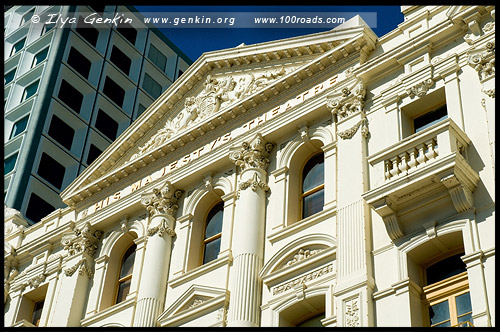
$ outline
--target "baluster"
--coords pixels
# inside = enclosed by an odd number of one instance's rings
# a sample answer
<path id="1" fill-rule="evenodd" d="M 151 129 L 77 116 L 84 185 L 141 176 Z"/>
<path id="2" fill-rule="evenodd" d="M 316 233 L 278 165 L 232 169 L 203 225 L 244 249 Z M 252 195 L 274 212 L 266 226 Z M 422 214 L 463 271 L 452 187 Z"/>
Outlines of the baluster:
<path id="1" fill-rule="evenodd" d="M 427 160 L 425 154 L 424 150 L 426 146 L 424 145 L 426 144 L 421 144 L 418 148 L 418 155 L 417 160 L 416 158 L 418 164 L 422 164 L 423 163 Z"/>
<path id="2" fill-rule="evenodd" d="M 399 167 L 399 169 L 401 173 L 405 173 L 408 169 L 409 168 L 408 163 L 408 156 L 407 152 L 403 152 L 403 153 L 399 155 L 400 162 Z"/>
<path id="3" fill-rule="evenodd" d="M 398 157 L 396 156 L 392 158 L 391 159 L 392 168 L 390 172 L 392 176 L 397 176 L 395 175 L 399 174 L 398 161 Z"/>
<path id="4" fill-rule="evenodd" d="M 418 154 L 418 152 L 416 148 L 412 148 L 409 152 L 409 160 L 408 164 L 409 168 L 417 167 L 418 163 L 416 159 Z"/>
<path id="5" fill-rule="evenodd" d="M 436 150 L 435 152 L 434 147 L 436 144 L 435 139 L 433 138 L 426 143 L 427 147 L 427 151 L 425 155 L 428 160 L 435 158 L 437 155 Z"/>
<path id="6" fill-rule="evenodd" d="M 390 179 L 392 175 L 391 174 L 392 164 L 390 160 L 385 160 L 385 179 Z"/>

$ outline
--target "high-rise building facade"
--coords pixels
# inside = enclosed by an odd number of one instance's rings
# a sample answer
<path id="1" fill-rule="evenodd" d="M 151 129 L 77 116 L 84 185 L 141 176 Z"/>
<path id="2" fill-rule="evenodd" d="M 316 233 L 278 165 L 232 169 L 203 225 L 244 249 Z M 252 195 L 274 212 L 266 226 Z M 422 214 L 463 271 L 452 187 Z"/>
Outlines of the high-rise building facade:
<path id="1" fill-rule="evenodd" d="M 364 327 L 495 326 L 495 135 L 495 6 L 402 6 L 405 19 L 394 31 L 378 38 L 359 15 L 326 32 L 205 53 L 60 194 L 69 207 L 55 211 L 27 229 L 17 211 L 7 209 L 5 223 L 5 326 L 162 326 L 295 326 Z"/>
<path id="2" fill-rule="evenodd" d="M 177 48 L 158 30 L 141 22 L 141 15 L 132 6 L 14 6 L 4 12 L 4 75 L 4 202 L 7 206 L 18 210 L 33 224 L 49 213 L 64 206 L 58 194 L 80 174 L 164 91 L 188 68 L 192 61 Z M 109 23 L 97 23 L 98 19 L 110 19 Z"/>

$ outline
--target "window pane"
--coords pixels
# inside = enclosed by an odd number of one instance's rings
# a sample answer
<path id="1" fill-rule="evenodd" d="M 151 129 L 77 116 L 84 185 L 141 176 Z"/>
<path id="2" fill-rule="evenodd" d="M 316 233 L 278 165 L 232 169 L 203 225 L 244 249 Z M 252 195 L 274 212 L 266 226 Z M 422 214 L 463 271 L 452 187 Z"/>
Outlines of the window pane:
<path id="1" fill-rule="evenodd" d="M 127 251 L 124 256 L 121 268 L 120 278 L 122 278 L 132 274 L 135 257 L 135 255 L 136 245 L 132 245 Z"/>
<path id="2" fill-rule="evenodd" d="M 435 110 L 429 112 L 419 117 L 414 119 L 414 121 L 415 133 L 416 133 L 423 130 L 424 129 L 429 127 L 438 122 L 447 118 L 447 110 L 446 105 L 443 106 Z"/>
<path id="3" fill-rule="evenodd" d="M 96 120 L 95 127 L 106 136 L 111 140 L 115 140 L 117 136 L 119 126 L 117 122 L 112 119 L 108 114 L 100 109 L 99 110 Z"/>
<path id="4" fill-rule="evenodd" d="M 13 70 L 6 74 L 5 73 L 4 80 L 4 85 L 6 85 L 8 84 L 14 79 L 16 71 L 17 68 Z"/>
<path id="5" fill-rule="evenodd" d="M 106 77 L 105 83 L 103 89 L 104 94 L 106 95 L 120 107 L 122 107 L 125 95 L 125 90 L 122 89 L 118 84 L 108 77 Z"/>
<path id="6" fill-rule="evenodd" d="M 26 212 L 26 217 L 35 222 L 40 221 L 44 217 L 55 210 L 55 208 L 37 195 L 32 192 L 28 206 Z"/>
<path id="7" fill-rule="evenodd" d="M 43 308 L 44 302 L 43 300 L 36 303 L 35 303 L 33 312 L 32 321 L 30 322 L 36 326 L 40 325 L 39 324 Z"/>
<path id="8" fill-rule="evenodd" d="M 22 25 L 27 22 L 31 19 L 35 11 L 35 9 L 32 9 L 31 11 L 27 13 L 22 17 L 21 24 Z"/>
<path id="9" fill-rule="evenodd" d="M 458 316 L 462 315 L 466 313 L 472 312 L 471 301 L 469 292 L 463 294 L 456 297 L 457 313 Z"/>
<path id="10" fill-rule="evenodd" d="M 459 258 L 464 254 L 462 253 L 446 258 L 431 266 L 426 269 L 427 283 L 429 285 L 466 271 L 466 267 L 464 262 Z"/>
<path id="11" fill-rule="evenodd" d="M 161 94 L 161 85 L 159 84 L 155 81 L 147 74 L 145 74 L 142 87 L 154 98 L 158 98 Z"/>
<path id="12" fill-rule="evenodd" d="M 59 99 L 60 99 L 73 110 L 79 114 L 81 108 L 84 96 L 75 88 L 65 80 L 63 79 L 61 83 L 60 89 L 58 95 Z"/>
<path id="13" fill-rule="evenodd" d="M 431 321 L 431 325 L 437 324 L 445 321 L 450 319 L 449 306 L 448 300 L 441 302 L 430 307 L 429 310 L 429 316 Z"/>
<path id="14" fill-rule="evenodd" d="M 151 45 L 150 46 L 149 52 L 148 56 L 151 61 L 163 71 L 165 70 L 167 59 L 155 46 Z"/>
<path id="15" fill-rule="evenodd" d="M 324 200 L 324 190 L 322 189 L 309 195 L 304 197 L 303 200 L 303 218 L 305 218 L 323 210 Z"/>
<path id="16" fill-rule="evenodd" d="M 72 47 L 68 56 L 67 63 L 73 68 L 80 74 L 84 77 L 88 78 L 91 68 L 91 61 L 88 59 L 82 54 L 79 51 Z"/>
<path id="17" fill-rule="evenodd" d="M 55 27 L 55 23 L 47 23 L 46 25 L 45 23 L 42 29 L 42 35 L 43 35 L 48 32 Z"/>
<path id="18" fill-rule="evenodd" d="M 72 144 L 75 132 L 75 131 L 71 126 L 67 125 L 64 121 L 60 119 L 55 115 L 53 115 L 51 121 L 48 132 L 49 136 L 50 136 L 63 146 L 69 150 L 71 149 Z"/>
<path id="19" fill-rule="evenodd" d="M 89 165 L 96 159 L 97 159 L 102 152 L 102 151 L 95 146 L 96 145 L 91 144 L 89 150 L 89 152 L 87 158 L 87 164 Z"/>
<path id="20" fill-rule="evenodd" d="M 33 66 L 35 66 L 37 65 L 46 59 L 48 52 L 49 48 L 48 47 L 43 50 L 35 55 L 34 60 Z"/>
<path id="21" fill-rule="evenodd" d="M 130 290 L 131 280 L 132 279 L 128 279 L 119 284 L 118 291 L 116 303 L 119 303 L 125 300 Z"/>
<path id="22" fill-rule="evenodd" d="M 14 125 L 11 133 L 10 138 L 11 139 L 15 137 L 21 133 L 25 130 L 28 122 L 29 116 L 27 116 L 17 121 Z"/>
<path id="23" fill-rule="evenodd" d="M 47 154 L 46 153 L 42 153 L 37 173 L 43 178 L 56 187 L 56 188 L 61 189 L 65 173 L 65 167 L 58 162 Z"/>
<path id="24" fill-rule="evenodd" d="M 119 23 L 118 26 L 117 31 L 128 40 L 131 44 L 135 45 L 135 43 L 137 35 L 137 30 L 133 28 L 130 24 L 126 23 Z"/>
<path id="25" fill-rule="evenodd" d="M 220 233 L 222 229 L 223 211 L 223 202 L 221 202 L 216 205 L 209 213 L 207 219 L 207 221 L 205 233 L 205 239 L 209 238 L 215 235 Z"/>
<path id="26" fill-rule="evenodd" d="M 12 171 L 14 168 L 17 158 L 18 154 L 17 153 L 13 155 L 4 160 L 4 175 L 5 175 Z"/>
<path id="27" fill-rule="evenodd" d="M 77 24 L 76 31 L 85 39 L 91 44 L 95 47 L 97 44 L 98 39 L 99 35 L 99 31 L 95 28 L 89 23 L 85 23 L 84 18 L 80 16 Z"/>
<path id="28" fill-rule="evenodd" d="M 23 39 L 19 41 L 15 44 L 13 46 L 11 53 L 11 55 L 13 55 L 15 54 L 23 48 L 25 43 L 26 38 L 23 38 Z"/>
<path id="29" fill-rule="evenodd" d="M 216 259 L 219 253 L 220 249 L 220 242 L 221 240 L 222 239 L 218 238 L 208 243 L 206 243 L 205 247 L 203 263 L 204 264 L 213 260 Z"/>
<path id="30" fill-rule="evenodd" d="M 323 153 L 314 157 L 309 160 L 304 168 L 303 173 L 303 193 L 308 191 L 324 183 L 324 168 Z"/>
<path id="31" fill-rule="evenodd" d="M 29 98 L 35 94 L 37 92 L 39 81 L 36 81 L 36 82 L 32 84 L 25 88 L 23 101 Z"/>
<path id="32" fill-rule="evenodd" d="M 126 74 L 128 75 L 130 70 L 131 64 L 131 59 L 124 54 L 118 47 L 114 46 L 113 45 L 112 52 L 110 58 L 111 62 L 112 62 Z"/>
<path id="33" fill-rule="evenodd" d="M 307 319 L 301 322 L 296 325 L 298 327 L 323 327 L 323 325 L 321 322 L 321 320 L 325 318 L 325 314 L 323 313 L 321 314 Z"/>

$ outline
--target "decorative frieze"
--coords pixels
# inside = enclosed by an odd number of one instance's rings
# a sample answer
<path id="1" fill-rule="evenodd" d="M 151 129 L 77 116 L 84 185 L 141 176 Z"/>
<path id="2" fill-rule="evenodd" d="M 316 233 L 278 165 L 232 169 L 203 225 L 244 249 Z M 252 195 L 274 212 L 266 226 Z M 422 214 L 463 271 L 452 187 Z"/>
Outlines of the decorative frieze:
<path id="1" fill-rule="evenodd" d="M 427 94 L 428 90 L 434 85 L 434 81 L 432 78 L 428 78 L 406 89 L 407 94 L 412 98 L 417 97 L 421 97 Z"/>
<path id="2" fill-rule="evenodd" d="M 232 148 L 229 155 L 230 160 L 243 170 L 250 168 L 257 168 L 266 171 L 270 161 L 268 158 L 270 153 L 274 147 L 274 144 L 265 141 L 261 134 L 257 132 L 257 135 L 249 142 L 243 142 L 240 147 Z"/>
<path id="3" fill-rule="evenodd" d="M 311 272 L 305 275 L 301 276 L 281 285 L 274 287 L 272 291 L 273 295 L 277 295 L 287 291 L 295 288 L 305 283 L 319 278 L 334 271 L 333 264 L 329 264 L 329 265 L 322 267 Z"/>
<path id="4" fill-rule="evenodd" d="M 321 249 L 312 249 L 314 250 L 305 249 L 305 251 L 302 247 L 295 256 L 294 254 L 294 257 L 286 263 L 285 262 L 285 266 L 289 266 L 295 264 L 312 256 L 322 251 Z"/>
<path id="5" fill-rule="evenodd" d="M 178 208 L 177 200 L 184 194 L 184 190 L 179 189 L 175 189 L 172 184 L 168 181 L 166 181 L 162 188 L 155 188 L 152 192 L 143 194 L 141 198 L 141 202 L 147 209 L 151 216 L 155 216 L 160 214 L 164 214 L 174 216 Z"/>
<path id="6" fill-rule="evenodd" d="M 360 325 L 360 310 L 359 297 L 355 297 L 343 301 L 344 305 L 344 325 L 348 327 L 359 327 Z"/>

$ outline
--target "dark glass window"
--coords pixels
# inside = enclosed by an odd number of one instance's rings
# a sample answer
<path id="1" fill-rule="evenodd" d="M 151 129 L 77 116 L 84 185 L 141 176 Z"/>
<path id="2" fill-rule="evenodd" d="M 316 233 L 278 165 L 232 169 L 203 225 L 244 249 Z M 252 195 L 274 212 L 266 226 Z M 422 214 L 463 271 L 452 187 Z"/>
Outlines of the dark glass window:
<path id="1" fill-rule="evenodd" d="M 456 255 L 452 256 L 440 261 L 437 263 L 432 265 L 426 269 L 427 283 L 429 285 L 466 271 L 466 266 L 460 257 L 463 253 Z"/>
<path id="2" fill-rule="evenodd" d="M 139 117 L 146 109 L 146 107 L 144 105 L 140 104 L 138 106 L 137 117 Z"/>
<path id="3" fill-rule="evenodd" d="M 125 90 L 124 90 L 116 83 L 113 80 L 108 77 L 106 77 L 106 78 L 103 89 L 104 94 L 105 94 L 120 107 L 122 108 L 125 95 Z"/>
<path id="4" fill-rule="evenodd" d="M 26 38 L 23 38 L 14 44 L 11 51 L 11 56 L 15 54 L 23 48 L 26 40 Z"/>
<path id="5" fill-rule="evenodd" d="M 414 124 L 415 132 L 416 133 L 425 129 L 433 125 L 434 124 L 439 122 L 447 118 L 447 109 L 446 105 L 443 106 L 438 108 L 438 109 L 428 112 L 423 115 L 418 117 L 413 120 Z"/>
<path id="6" fill-rule="evenodd" d="M 161 71 L 165 71 L 167 60 L 166 56 L 163 55 L 155 46 L 151 44 L 149 50 L 148 57 L 155 65 L 159 67 Z"/>
<path id="7" fill-rule="evenodd" d="M 161 85 L 159 84 L 155 81 L 146 73 L 145 72 L 142 86 L 144 90 L 150 94 L 154 99 L 156 99 L 161 95 L 162 89 Z"/>
<path id="8" fill-rule="evenodd" d="M 71 47 L 70 51 L 68 56 L 67 63 L 73 68 L 80 74 L 84 77 L 88 79 L 91 68 L 91 61 L 88 59 L 86 57 L 73 47 Z"/>
<path id="9" fill-rule="evenodd" d="M 182 69 L 181 71 L 180 69 L 178 72 L 178 77 L 180 77 L 183 73 Z"/>
<path id="10" fill-rule="evenodd" d="M 23 25 L 31 19 L 34 14 L 35 10 L 34 8 L 22 16 L 21 21 L 21 26 Z"/>
<path id="11" fill-rule="evenodd" d="M 15 137 L 21 133 L 26 129 L 29 117 L 30 116 L 26 116 L 16 122 L 13 126 L 11 133 L 10 138 L 11 139 Z"/>
<path id="12" fill-rule="evenodd" d="M 75 88 L 64 79 L 61 82 L 61 84 L 58 95 L 59 99 L 61 100 L 73 110 L 78 113 L 79 113 L 82 105 L 84 96 Z"/>
<path id="13" fill-rule="evenodd" d="M 14 169 L 17 159 L 18 154 L 17 153 L 5 159 L 4 160 L 4 175 L 8 174 L 9 173 Z"/>
<path id="14" fill-rule="evenodd" d="M 43 35 L 51 30 L 55 27 L 55 23 L 47 23 L 46 25 L 45 23 L 42 29 L 42 34 L 40 35 Z"/>
<path id="15" fill-rule="evenodd" d="M 22 101 L 23 101 L 33 96 L 37 91 L 39 83 L 39 80 L 36 81 L 25 88 L 23 95 Z"/>
<path id="16" fill-rule="evenodd" d="M 110 60 L 127 75 L 128 75 L 130 70 L 131 64 L 131 59 L 124 54 L 119 48 L 114 45 L 113 46 L 110 58 Z"/>
<path id="17" fill-rule="evenodd" d="M 65 173 L 65 167 L 58 162 L 47 154 L 46 153 L 42 153 L 37 173 L 43 178 L 56 187 L 56 188 L 61 189 Z"/>
<path id="18" fill-rule="evenodd" d="M 135 45 L 135 43 L 137 36 L 137 30 L 133 28 L 130 24 L 126 23 L 119 23 L 118 26 L 117 31 L 131 43 L 131 44 Z"/>
<path id="19" fill-rule="evenodd" d="M 96 159 L 97 159 L 102 152 L 102 151 L 95 146 L 96 145 L 91 144 L 89 148 L 89 150 L 87 158 L 87 164 L 89 165 Z"/>
<path id="20" fill-rule="evenodd" d="M 47 58 L 47 54 L 48 54 L 49 49 L 48 47 L 46 48 L 35 55 L 33 61 L 33 67 L 34 67 L 43 61 Z"/>
<path id="21" fill-rule="evenodd" d="M 6 85 L 8 84 L 14 79 L 16 71 L 17 68 L 15 68 L 9 72 L 8 73 L 4 75 L 4 85 Z"/>
<path id="22" fill-rule="evenodd" d="M 324 200 L 324 155 L 321 153 L 311 158 L 304 167 L 302 174 L 302 192 L 301 196 L 302 208 L 302 218 L 305 218 L 323 210 Z"/>
<path id="23" fill-rule="evenodd" d="M 35 326 L 39 326 L 41 316 L 44 304 L 44 300 L 42 300 L 35 303 L 34 306 L 31 323 L 32 322 Z"/>
<path id="24" fill-rule="evenodd" d="M 117 295 L 115 303 L 119 303 L 125 300 L 127 295 L 129 294 L 134 263 L 135 257 L 136 246 L 134 243 L 127 251 L 122 259 L 119 278 L 117 288 Z"/>
<path id="25" fill-rule="evenodd" d="M 80 16 L 77 24 L 76 31 L 77 32 L 92 45 L 95 47 L 97 44 L 98 39 L 99 35 L 99 31 L 95 28 L 89 23 L 84 23 L 84 18 Z"/>
<path id="26" fill-rule="evenodd" d="M 51 122 L 49 127 L 48 134 L 64 147 L 69 150 L 71 150 L 71 148 L 75 132 L 75 130 L 58 117 L 53 114 Z"/>
<path id="27" fill-rule="evenodd" d="M 204 240 L 204 245 L 203 264 L 207 263 L 217 258 L 220 250 L 221 234 L 222 229 L 223 215 L 224 203 L 220 202 L 211 209 L 207 217 L 205 225 Z"/>
<path id="28" fill-rule="evenodd" d="M 111 118 L 107 113 L 100 109 L 99 109 L 96 120 L 95 127 L 101 132 L 109 138 L 109 139 L 114 140 L 116 139 L 118 131 L 118 123 Z"/>
<path id="29" fill-rule="evenodd" d="M 55 210 L 55 208 L 44 200 L 34 193 L 32 193 L 30 198 L 26 212 L 26 217 L 35 222 L 40 221 L 44 217 Z"/>

